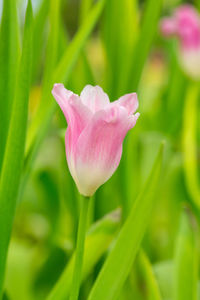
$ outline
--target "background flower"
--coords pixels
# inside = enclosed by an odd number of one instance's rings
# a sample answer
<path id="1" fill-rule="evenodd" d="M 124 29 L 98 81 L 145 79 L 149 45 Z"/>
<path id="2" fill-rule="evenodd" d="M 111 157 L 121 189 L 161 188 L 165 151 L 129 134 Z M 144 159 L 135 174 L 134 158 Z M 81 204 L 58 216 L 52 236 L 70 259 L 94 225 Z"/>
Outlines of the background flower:
<path id="1" fill-rule="evenodd" d="M 172 17 L 164 18 L 161 23 L 161 29 L 162 33 L 166 36 L 176 36 L 179 41 L 180 52 L 179 54 L 181 63 L 184 69 L 192 78 L 199 79 L 200 77 L 200 16 L 197 10 L 193 6 L 189 5 L 182 5 L 175 10 Z"/>

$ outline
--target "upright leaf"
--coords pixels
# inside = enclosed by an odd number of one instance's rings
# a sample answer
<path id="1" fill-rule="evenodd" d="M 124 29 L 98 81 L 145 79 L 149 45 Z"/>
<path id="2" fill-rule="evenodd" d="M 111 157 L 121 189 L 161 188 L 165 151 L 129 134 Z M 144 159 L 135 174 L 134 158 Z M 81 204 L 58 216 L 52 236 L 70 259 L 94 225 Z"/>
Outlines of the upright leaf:
<path id="1" fill-rule="evenodd" d="M 56 66 L 57 61 L 58 57 L 59 34 L 60 26 L 60 12 L 61 0 L 56 0 L 58 1 L 51 0 L 50 3 L 49 15 L 50 21 L 50 30 L 47 45 L 46 54 L 45 67 L 43 77 L 42 90 L 41 105 L 43 105 L 47 104 L 45 100 L 48 99 L 46 95 L 51 88 L 52 82 L 53 72 Z"/>
<path id="2" fill-rule="evenodd" d="M 153 267 L 154 272 L 156 276 L 159 286 L 162 295 L 162 299 L 164 300 L 167 300 L 172 299 L 172 294 L 173 276 L 174 263 L 170 260 L 166 260 L 168 261 L 163 261 L 155 264 Z"/>
<path id="3" fill-rule="evenodd" d="M 158 28 L 158 23 L 161 11 L 161 8 L 163 0 L 149 0 L 145 1 L 145 8 L 144 15 L 142 19 L 141 31 L 139 33 L 138 40 L 133 53 L 133 59 L 130 65 L 130 70 L 129 77 L 127 83 L 127 90 L 131 92 L 137 90 L 143 69 L 145 63 L 149 54 L 156 31 Z"/>
<path id="4" fill-rule="evenodd" d="M 52 82 L 63 82 L 69 79 L 70 73 L 71 73 L 81 51 L 88 37 L 92 31 L 98 20 L 102 11 L 104 6 L 105 0 L 99 0 L 97 4 L 92 8 L 87 18 L 83 24 L 66 50 L 58 65 L 55 70 Z M 57 107 L 57 106 L 51 95 L 52 86 L 46 95 L 49 100 L 49 104 L 45 106 L 42 110 L 37 113 L 40 114 L 40 118 L 37 118 L 31 125 L 28 131 L 28 136 L 26 148 L 26 154 L 28 158 L 24 178 L 22 185 L 21 190 L 22 191 L 34 160 L 36 156 L 42 140 L 46 133 L 49 125 L 51 121 L 53 115 Z"/>
<path id="5" fill-rule="evenodd" d="M 29 91 L 31 71 L 31 62 L 32 40 L 32 8 L 30 0 L 28 3 L 24 32 L 22 55 L 17 78 L 18 78 L 16 91 L 9 130 L 5 153 L 2 169 L 0 187 L 0 235 L 1 239 L 0 246 L 0 297 L 2 297 L 3 285 L 7 253 L 12 227 L 15 210 L 17 194 L 20 180 L 20 176 L 23 162 L 27 120 L 28 106 Z"/>
<path id="6" fill-rule="evenodd" d="M 0 154 L 0 173 L 1 170 L 5 148 L 8 131 L 11 112 L 14 94 L 16 79 L 16 72 L 18 64 L 19 48 L 18 23 L 17 19 L 16 0 L 4 0 L 3 5 L 3 11 L 1 27 L 0 32 L 0 78 L 0 135 L 1 139 Z"/>
<path id="7" fill-rule="evenodd" d="M 88 12 L 89 12 L 92 5 L 93 0 L 82 0 L 80 3 L 80 10 L 79 14 L 81 15 L 79 17 L 80 21 L 80 25 L 83 21 L 84 23 L 84 20 L 87 16 Z"/>
<path id="8" fill-rule="evenodd" d="M 119 223 L 119 219 L 118 212 L 114 211 L 116 212 L 111 213 L 103 218 L 92 226 L 88 233 L 86 237 L 85 245 L 85 249 L 83 269 L 82 280 L 84 280 L 92 270 L 92 269 L 98 261 L 100 257 L 104 254 L 111 242 L 118 227 Z M 68 298 L 70 290 L 71 284 L 71 280 L 73 272 L 74 260 L 74 254 L 71 259 L 60 278 L 51 292 L 47 300 L 64 300 Z"/>
<path id="9" fill-rule="evenodd" d="M 28 138 L 28 142 L 26 152 L 30 151 L 29 146 L 29 140 L 32 132 L 37 133 L 38 127 L 38 123 L 40 126 L 43 121 L 43 116 L 47 109 L 48 105 L 48 99 L 47 95 L 51 89 L 53 84 L 53 72 L 55 68 L 58 56 L 58 41 L 59 37 L 60 9 L 61 0 L 55 1 L 51 0 L 49 7 L 50 27 L 50 31 L 47 44 L 46 55 L 45 65 L 43 77 L 42 88 L 42 92 L 40 104 L 39 108 L 36 113 L 30 127 Z"/>
<path id="10" fill-rule="evenodd" d="M 161 296 L 156 278 L 154 274 L 152 266 L 147 256 L 143 250 L 142 249 L 139 253 L 138 258 L 138 262 L 139 270 L 141 274 L 142 278 L 144 282 L 146 294 L 146 299 L 149 300 L 161 300 Z"/>
<path id="11" fill-rule="evenodd" d="M 133 46 L 136 39 L 138 30 L 137 26 L 138 20 L 137 0 L 123 0 L 125 1 L 117 0 L 111 0 L 106 2 L 105 11 L 104 23 L 103 28 L 103 38 L 105 46 L 107 59 L 106 78 L 108 86 L 107 88 L 112 99 L 113 100 L 121 95 L 126 84 L 128 74 L 128 69 L 130 62 L 132 58 Z"/>
<path id="12" fill-rule="evenodd" d="M 186 213 L 183 213 L 180 226 L 175 250 L 174 265 L 174 281 L 173 300 L 197 300 L 198 276 L 198 255 L 197 246 L 195 238 L 195 231 Z"/>
<path id="13" fill-rule="evenodd" d="M 47 18 L 49 9 L 49 5 L 50 1 L 48 0 L 43 0 L 39 9 L 34 19 L 33 39 L 33 46 L 32 73 L 32 80 L 36 80 L 37 72 L 38 74 L 38 69 L 40 65 L 40 61 L 42 52 L 42 48 L 41 46 L 43 41 L 44 35 L 45 23 L 47 22 Z"/>
<path id="14" fill-rule="evenodd" d="M 192 199 L 193 203 L 200 209 L 200 189 L 198 175 L 198 169 L 197 146 L 197 139 L 198 117 L 198 102 L 200 94 L 199 83 L 191 83 L 188 88 L 186 95 L 183 116 L 183 131 L 182 135 L 183 157 L 184 169 L 187 187 Z"/>
<path id="15" fill-rule="evenodd" d="M 71 72 L 78 57 L 82 48 L 97 22 L 102 12 L 105 2 L 105 0 L 99 0 L 92 8 L 88 14 L 87 18 L 82 25 L 76 35 L 68 48 L 60 61 L 55 71 L 54 77 L 54 81 L 61 81 L 61 82 L 65 81 L 69 78 L 70 72 Z"/>
<path id="16" fill-rule="evenodd" d="M 147 226 L 150 219 L 152 210 L 155 200 L 160 174 L 162 160 L 163 144 L 160 148 L 158 155 L 150 175 L 142 191 L 133 206 L 128 217 L 121 230 L 114 246 L 104 265 L 103 266 L 90 294 L 88 300 L 111 300 L 116 299 L 129 273 L 143 237 Z"/>
<path id="17" fill-rule="evenodd" d="M 95 85 L 95 80 L 92 69 L 88 60 L 87 55 L 83 49 L 81 52 L 78 63 L 78 67 L 76 71 L 77 73 L 78 71 L 79 76 L 77 77 L 76 73 L 72 74 L 71 81 L 72 87 L 75 86 L 77 91 L 81 91 L 83 87 L 87 84 Z M 88 14 L 92 8 L 93 0 L 82 0 L 80 4 L 79 20 L 80 26 L 84 23 L 84 21 L 88 16 Z"/>

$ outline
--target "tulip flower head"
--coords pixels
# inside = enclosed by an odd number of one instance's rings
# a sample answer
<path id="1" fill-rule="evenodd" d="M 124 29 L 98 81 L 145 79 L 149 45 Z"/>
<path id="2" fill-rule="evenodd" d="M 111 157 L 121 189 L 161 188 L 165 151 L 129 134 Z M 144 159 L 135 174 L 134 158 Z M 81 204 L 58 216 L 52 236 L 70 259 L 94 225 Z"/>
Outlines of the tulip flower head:
<path id="1" fill-rule="evenodd" d="M 191 5 L 180 5 L 175 11 L 172 17 L 163 18 L 161 22 L 161 31 L 163 35 L 167 37 L 174 36 L 178 38 L 180 51 L 180 59 L 182 66 L 186 73 L 194 79 L 200 79 L 200 16 L 196 9 Z"/>
<path id="2" fill-rule="evenodd" d="M 108 96 L 104 92 L 101 87 L 88 85 L 82 91 L 80 97 L 72 92 L 64 88 L 63 84 L 55 84 L 53 88 L 52 93 L 64 114 L 68 125 L 65 138 L 66 156 L 70 172 L 75 182 L 80 193 L 85 196 L 92 196 L 98 188 L 110 178 L 118 166 L 122 155 L 122 144 L 127 132 L 134 127 L 139 116 L 139 113 L 134 114 L 138 107 L 138 102 L 136 93 L 126 94 L 114 102 L 110 103 Z"/>

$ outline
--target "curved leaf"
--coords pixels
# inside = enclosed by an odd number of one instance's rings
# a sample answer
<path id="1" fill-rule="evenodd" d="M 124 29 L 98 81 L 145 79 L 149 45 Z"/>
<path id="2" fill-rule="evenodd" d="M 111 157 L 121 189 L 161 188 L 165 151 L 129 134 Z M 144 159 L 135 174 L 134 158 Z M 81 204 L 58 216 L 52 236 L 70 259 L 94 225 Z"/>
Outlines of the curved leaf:
<path id="1" fill-rule="evenodd" d="M 151 212 L 154 204 L 159 179 L 162 160 L 163 144 L 160 148 L 158 155 L 150 175 L 143 189 L 133 206 L 128 217 L 125 222 L 120 232 L 115 244 L 102 269 L 97 279 L 89 296 L 88 300 L 109 300 L 116 299 L 129 273 L 143 237 L 147 226 L 151 216 Z"/>

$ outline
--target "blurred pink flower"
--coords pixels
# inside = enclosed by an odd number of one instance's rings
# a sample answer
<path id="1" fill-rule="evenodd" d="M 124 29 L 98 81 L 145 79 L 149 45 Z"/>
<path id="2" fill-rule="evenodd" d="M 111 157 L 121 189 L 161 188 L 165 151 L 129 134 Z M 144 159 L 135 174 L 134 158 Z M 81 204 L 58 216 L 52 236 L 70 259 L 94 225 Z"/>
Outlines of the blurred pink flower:
<path id="1" fill-rule="evenodd" d="M 200 79 L 200 16 L 196 9 L 191 5 L 182 5 L 177 8 L 172 16 L 172 17 L 163 18 L 161 22 L 161 31 L 163 35 L 167 37 L 174 36 L 178 38 L 180 47 L 180 60 L 183 67 L 186 73 L 195 79 Z"/>
<path id="2" fill-rule="evenodd" d="M 104 92 L 101 87 L 88 85 L 82 91 L 80 97 L 72 92 L 64 88 L 63 84 L 55 84 L 53 88 L 52 93 L 64 114 L 68 124 L 65 140 L 67 162 L 72 176 L 77 186 L 80 193 L 85 196 L 92 196 L 98 188 L 110 178 L 118 166 L 122 155 L 122 144 L 126 134 L 132 127 L 134 127 L 139 116 L 139 113 L 134 114 L 138 107 L 138 102 L 136 93 L 126 94 L 114 102 L 110 103 L 108 96 Z"/>

